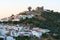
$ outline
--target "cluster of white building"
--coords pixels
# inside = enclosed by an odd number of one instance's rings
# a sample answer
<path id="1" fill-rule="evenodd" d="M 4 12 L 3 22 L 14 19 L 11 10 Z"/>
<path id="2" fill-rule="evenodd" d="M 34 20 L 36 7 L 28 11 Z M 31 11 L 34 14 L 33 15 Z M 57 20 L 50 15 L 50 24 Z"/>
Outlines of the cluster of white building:
<path id="1" fill-rule="evenodd" d="M 18 21 L 22 19 L 23 19 L 23 20 L 27 18 L 31 18 L 35 16 L 31 14 L 32 15 L 19 15 L 19 16 L 14 18 L 12 21 Z"/>
<path id="2" fill-rule="evenodd" d="M 25 26 L 26 27 L 17 25 L 12 26 L 6 25 L 0 25 L 0 38 L 3 38 L 5 40 L 6 39 L 7 40 L 11 40 L 9 39 L 13 40 L 11 39 L 16 40 L 12 37 L 18 37 L 18 36 L 22 37 L 26 36 L 31 37 L 35 37 L 33 36 L 40 38 L 41 38 L 41 37 L 43 33 L 47 33 L 51 31 L 47 29 L 35 28 L 30 29 L 29 27 Z M 8 33 L 9 36 L 7 36 Z"/>
<path id="3" fill-rule="evenodd" d="M 23 20 L 27 18 L 31 18 L 35 16 L 31 14 L 32 15 L 16 15 L 11 17 L 7 17 L 0 20 L 1 22 L 6 21 L 10 21 L 8 20 L 15 21 L 20 21 L 22 18 Z"/>

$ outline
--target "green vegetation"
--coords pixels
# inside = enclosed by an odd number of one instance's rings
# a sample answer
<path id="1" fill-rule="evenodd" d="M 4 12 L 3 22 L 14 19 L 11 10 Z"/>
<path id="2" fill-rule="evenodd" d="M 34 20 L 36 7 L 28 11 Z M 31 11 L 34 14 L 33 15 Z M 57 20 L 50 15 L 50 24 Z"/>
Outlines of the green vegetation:
<path id="1" fill-rule="evenodd" d="M 21 37 L 19 36 L 14 38 L 17 40 L 31 40 L 31 38 L 29 37 Z"/>
<path id="2" fill-rule="evenodd" d="M 52 33 L 55 34 L 53 33 L 57 34 L 55 38 L 60 38 L 60 30 L 59 32 L 60 28 L 60 13 L 56 12 L 48 12 L 44 11 L 42 14 L 42 16 L 46 18 L 47 19 L 45 23 L 45 28 L 47 28 L 51 30 L 51 35 Z M 43 25 L 44 25 L 44 24 L 43 23 Z"/>

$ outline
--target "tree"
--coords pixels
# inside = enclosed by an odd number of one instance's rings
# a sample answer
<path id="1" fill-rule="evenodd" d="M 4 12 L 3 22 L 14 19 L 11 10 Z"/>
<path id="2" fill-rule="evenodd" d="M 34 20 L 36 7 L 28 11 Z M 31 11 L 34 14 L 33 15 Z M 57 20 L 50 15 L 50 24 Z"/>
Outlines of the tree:
<path id="1" fill-rule="evenodd" d="M 13 17 L 15 15 L 13 14 L 10 16 Z"/>
<path id="2" fill-rule="evenodd" d="M 28 10 L 31 11 L 32 7 L 28 7 Z"/>

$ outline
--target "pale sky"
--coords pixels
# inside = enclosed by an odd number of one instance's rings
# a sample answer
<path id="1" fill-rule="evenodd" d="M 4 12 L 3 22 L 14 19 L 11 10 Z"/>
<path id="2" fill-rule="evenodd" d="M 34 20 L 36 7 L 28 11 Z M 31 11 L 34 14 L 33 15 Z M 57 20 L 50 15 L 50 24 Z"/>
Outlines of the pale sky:
<path id="1" fill-rule="evenodd" d="M 27 10 L 27 7 L 31 6 L 34 10 L 37 6 L 44 6 L 45 9 L 48 9 L 60 12 L 60 0 L 0 0 L 0 19 L 6 17 L 7 17 L 13 14 L 18 14 L 20 12 Z"/>

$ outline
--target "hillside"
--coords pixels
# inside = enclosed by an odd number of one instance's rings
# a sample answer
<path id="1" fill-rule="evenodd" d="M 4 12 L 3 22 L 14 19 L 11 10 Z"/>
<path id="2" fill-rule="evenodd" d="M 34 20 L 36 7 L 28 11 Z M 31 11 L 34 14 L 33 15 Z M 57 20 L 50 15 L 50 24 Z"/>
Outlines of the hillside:
<path id="1" fill-rule="evenodd" d="M 17 15 L 29 15 L 30 15 L 31 12 L 34 16 L 35 15 L 34 17 L 30 18 L 25 17 L 27 18 L 23 20 L 24 19 L 22 19 L 18 21 L 10 21 L 10 20 L 7 22 L 3 21 L 3 23 L 10 24 L 20 24 L 27 25 L 27 23 L 29 27 L 30 25 L 30 28 L 34 27 L 38 27 L 51 30 L 50 34 L 53 38 L 60 39 L 60 13 L 58 12 L 48 11 L 44 11 L 42 10 L 41 12 L 41 7 L 39 12 L 39 10 L 35 11 L 37 10 L 29 11 L 31 10 L 24 12 L 22 12 L 22 14 L 21 13 Z M 14 15 L 13 17 L 15 17 Z M 43 8 L 42 7 L 42 9 L 43 9 Z M 39 16 L 39 14 L 40 14 L 40 15 Z"/>

